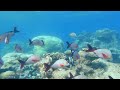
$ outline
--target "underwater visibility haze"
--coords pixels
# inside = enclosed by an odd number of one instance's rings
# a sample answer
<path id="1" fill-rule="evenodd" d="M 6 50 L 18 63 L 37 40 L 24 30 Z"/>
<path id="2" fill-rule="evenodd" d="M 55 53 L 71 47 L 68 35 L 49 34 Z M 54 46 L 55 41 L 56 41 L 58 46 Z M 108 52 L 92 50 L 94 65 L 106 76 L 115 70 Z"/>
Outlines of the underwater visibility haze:
<path id="1" fill-rule="evenodd" d="M 120 11 L 0 11 L 0 24 L 1 22 L 0 29 L 0 79 L 120 79 L 120 45 L 119 47 L 120 41 L 120 22 L 119 18 L 120 14 Z"/>

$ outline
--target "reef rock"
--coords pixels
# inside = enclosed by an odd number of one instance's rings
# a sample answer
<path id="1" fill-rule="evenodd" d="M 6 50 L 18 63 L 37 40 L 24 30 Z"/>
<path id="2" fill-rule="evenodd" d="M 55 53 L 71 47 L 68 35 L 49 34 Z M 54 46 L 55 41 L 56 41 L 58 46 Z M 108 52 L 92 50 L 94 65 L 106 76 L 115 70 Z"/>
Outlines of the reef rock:
<path id="1" fill-rule="evenodd" d="M 74 76 L 75 72 L 76 71 L 70 70 L 60 69 L 62 70 L 57 70 L 53 71 L 52 75 L 53 79 L 65 79 L 69 78 L 69 74 L 70 72 L 73 73 Z"/>
<path id="2" fill-rule="evenodd" d="M 98 69 L 94 70 L 95 74 L 94 72 L 93 79 L 109 79 L 108 75 L 109 76 L 110 76 L 114 78 L 115 79 L 120 79 L 120 64 L 113 63 L 105 61 L 101 59 L 97 59 L 99 60 L 96 60 L 96 62 L 100 62 L 105 64 L 107 66 L 107 70 L 102 69 L 104 70 L 102 70 Z"/>
<path id="3" fill-rule="evenodd" d="M 59 52 L 63 51 L 64 48 L 63 45 L 64 44 L 62 40 L 59 38 L 52 36 L 39 36 L 35 37 L 31 40 L 37 40 L 35 39 L 42 40 L 43 40 L 45 44 L 45 46 L 43 47 L 38 46 L 34 46 L 33 52 L 36 54 L 40 54 L 39 55 L 47 53 L 55 52 Z"/>
<path id="4" fill-rule="evenodd" d="M 1 79 L 8 79 L 12 77 L 13 76 L 15 76 L 15 72 L 13 71 L 7 71 L 0 74 L 0 76 Z"/>
<path id="5" fill-rule="evenodd" d="M 95 34 L 95 36 L 96 36 L 98 40 L 103 41 L 107 43 L 108 42 L 112 42 L 112 40 L 117 39 L 115 38 L 119 38 L 118 37 L 117 31 L 116 33 L 114 30 L 107 29 L 109 28 L 105 28 L 101 30 L 97 30 Z"/>

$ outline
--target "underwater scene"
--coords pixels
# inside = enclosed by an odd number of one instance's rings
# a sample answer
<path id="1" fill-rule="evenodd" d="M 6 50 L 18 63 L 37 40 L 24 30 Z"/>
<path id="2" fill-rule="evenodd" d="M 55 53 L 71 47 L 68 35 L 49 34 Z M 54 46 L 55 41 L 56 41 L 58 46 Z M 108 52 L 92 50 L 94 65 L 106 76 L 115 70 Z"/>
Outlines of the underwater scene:
<path id="1" fill-rule="evenodd" d="M 120 11 L 0 11 L 0 79 L 120 79 L 120 19 L 119 21 L 120 15 Z"/>

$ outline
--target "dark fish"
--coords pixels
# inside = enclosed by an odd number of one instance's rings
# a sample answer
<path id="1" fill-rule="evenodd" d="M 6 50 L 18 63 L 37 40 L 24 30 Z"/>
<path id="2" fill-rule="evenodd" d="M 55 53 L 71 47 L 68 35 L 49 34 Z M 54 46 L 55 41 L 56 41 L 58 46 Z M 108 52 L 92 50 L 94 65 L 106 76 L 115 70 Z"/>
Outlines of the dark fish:
<path id="1" fill-rule="evenodd" d="M 67 49 L 70 48 L 70 50 L 77 50 L 78 48 L 78 44 L 74 43 L 74 42 L 70 44 L 67 40 L 66 44 L 67 42 Z"/>
<path id="2" fill-rule="evenodd" d="M 85 51 L 88 52 L 93 52 L 98 49 L 96 47 L 92 47 L 90 44 L 87 44 L 88 50 Z"/>
<path id="3" fill-rule="evenodd" d="M 40 46 L 44 46 L 45 44 L 43 40 L 33 40 L 33 42 L 30 38 L 29 40 L 29 45 L 35 45 Z"/>
<path id="4" fill-rule="evenodd" d="M 12 36 L 14 36 L 15 33 L 19 32 L 15 26 L 13 31 L 10 31 L 0 35 L 0 42 L 6 42 L 4 43 L 9 44 L 9 42 Z"/>
<path id="5" fill-rule="evenodd" d="M 15 47 L 14 47 L 16 52 L 22 52 L 22 47 L 20 45 L 16 44 Z"/>
<path id="6" fill-rule="evenodd" d="M 113 79 L 110 75 L 109 77 L 108 75 L 109 79 Z"/>

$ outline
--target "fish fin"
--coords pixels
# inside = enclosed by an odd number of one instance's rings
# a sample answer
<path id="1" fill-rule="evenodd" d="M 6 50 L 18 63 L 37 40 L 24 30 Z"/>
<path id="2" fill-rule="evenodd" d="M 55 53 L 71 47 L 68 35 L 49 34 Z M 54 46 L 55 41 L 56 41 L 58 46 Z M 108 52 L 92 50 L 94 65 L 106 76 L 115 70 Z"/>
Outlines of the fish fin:
<path id="1" fill-rule="evenodd" d="M 25 61 L 19 60 L 18 60 L 20 63 L 21 64 L 20 69 L 22 69 L 24 67 L 25 63 Z"/>
<path id="2" fill-rule="evenodd" d="M 68 78 L 70 79 L 74 78 L 73 74 L 70 72 L 69 73 L 70 77 Z"/>
<path id="3" fill-rule="evenodd" d="M 109 79 L 113 79 L 113 77 L 109 76 L 108 75 Z"/>
<path id="4" fill-rule="evenodd" d="M 49 65 L 46 63 L 44 63 L 45 71 L 46 72 L 50 69 L 50 65 Z"/>
<path id="5" fill-rule="evenodd" d="M 42 44 L 45 45 L 44 41 L 42 40 L 40 40 L 44 43 Z"/>
<path id="6" fill-rule="evenodd" d="M 32 40 L 30 38 L 29 40 L 29 45 L 31 45 L 32 44 Z"/>
<path id="7" fill-rule="evenodd" d="M 87 44 L 88 50 L 88 51 L 92 51 L 93 49 L 93 47 L 89 44 Z"/>
<path id="8" fill-rule="evenodd" d="M 17 30 L 17 27 L 14 27 L 14 33 L 21 32 Z"/>
<path id="9" fill-rule="evenodd" d="M 9 44 L 9 41 L 8 34 L 5 38 L 5 43 L 8 44 Z M 7 41 L 6 42 L 6 40 L 7 40 Z"/>
<path id="10" fill-rule="evenodd" d="M 66 44 L 67 42 L 67 50 L 69 48 L 71 44 L 67 41 Z"/>

